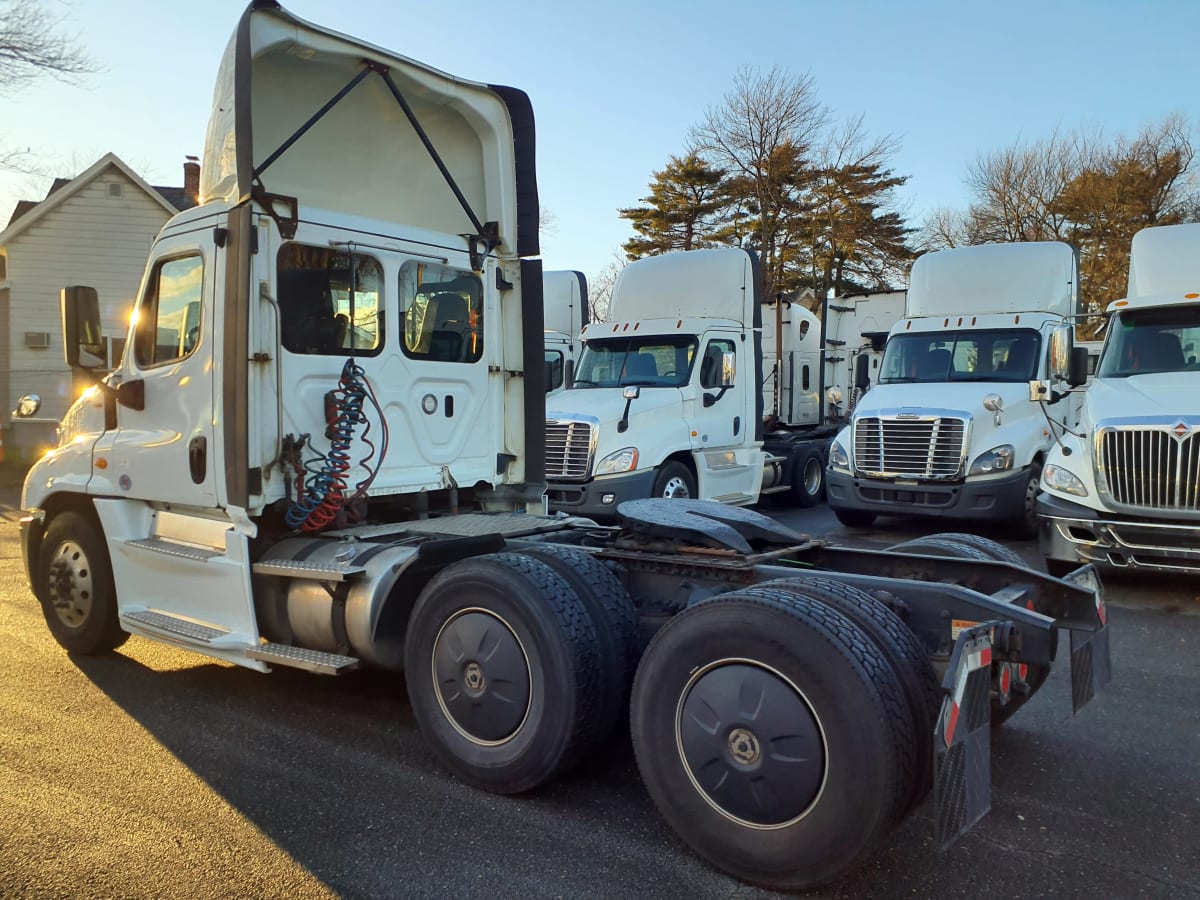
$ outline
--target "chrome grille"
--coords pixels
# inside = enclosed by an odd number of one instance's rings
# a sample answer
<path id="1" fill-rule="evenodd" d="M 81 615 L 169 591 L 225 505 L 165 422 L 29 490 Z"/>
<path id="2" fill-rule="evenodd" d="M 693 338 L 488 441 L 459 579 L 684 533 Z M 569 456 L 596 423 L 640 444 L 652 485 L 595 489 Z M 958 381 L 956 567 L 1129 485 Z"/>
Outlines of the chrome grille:
<path id="1" fill-rule="evenodd" d="M 967 420 L 951 417 L 860 417 L 855 423 L 854 442 L 855 467 L 860 474 L 882 476 L 903 476 L 927 479 L 945 479 L 957 477 L 961 472 Z"/>
<path id="2" fill-rule="evenodd" d="M 1102 483 L 1115 504 L 1133 508 L 1172 511 L 1200 511 L 1200 429 L 1190 427 L 1177 437 L 1171 426 L 1099 429 L 1097 441 L 1097 463 Z"/>
<path id="3" fill-rule="evenodd" d="M 593 427 L 588 422 L 556 420 L 546 420 L 546 478 L 551 479 L 585 479 L 591 471 L 593 445 Z"/>

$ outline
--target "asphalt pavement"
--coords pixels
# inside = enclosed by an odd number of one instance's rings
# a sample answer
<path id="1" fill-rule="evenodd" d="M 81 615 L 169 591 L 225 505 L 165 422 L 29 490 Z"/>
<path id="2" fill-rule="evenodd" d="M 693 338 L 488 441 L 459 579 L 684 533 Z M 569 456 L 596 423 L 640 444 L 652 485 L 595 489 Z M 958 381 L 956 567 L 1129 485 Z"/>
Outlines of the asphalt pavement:
<path id="1" fill-rule="evenodd" d="M 266 676 L 136 638 L 105 658 L 72 658 L 53 642 L 23 579 L 17 548 L 15 494 L 0 488 L 0 897 L 696 897 L 772 896 L 719 874 L 690 852 L 660 818 L 640 783 L 626 733 L 578 770 L 521 798 L 488 795 L 463 785 L 439 768 L 416 732 L 400 677 L 369 671 L 330 679 L 283 669 Z M 813 897 L 1200 897 L 1200 580 L 1137 577 L 1108 583 L 1115 679 L 1111 689 L 1073 719 L 1067 667 L 1057 668 L 1045 688 L 993 738 L 993 811 L 947 853 L 934 852 L 929 802 L 898 828 L 869 865 Z M 881 519 L 885 531 L 850 535 L 821 508 L 778 515 L 801 530 L 879 546 L 944 526 Z M 1032 560 L 1034 544 L 1013 544 Z"/>

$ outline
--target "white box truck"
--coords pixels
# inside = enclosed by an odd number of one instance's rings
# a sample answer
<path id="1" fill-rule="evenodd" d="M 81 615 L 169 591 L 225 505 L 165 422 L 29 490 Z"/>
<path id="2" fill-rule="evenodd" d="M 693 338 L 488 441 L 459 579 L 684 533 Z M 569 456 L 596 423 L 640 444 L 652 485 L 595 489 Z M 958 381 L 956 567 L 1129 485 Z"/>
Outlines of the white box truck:
<path id="1" fill-rule="evenodd" d="M 532 108 L 522 91 L 463 80 L 292 17 L 270 0 L 256 0 L 244 14 L 220 68 L 204 159 L 203 204 L 170 220 L 152 247 L 123 359 L 115 373 L 76 402 L 61 425 L 59 445 L 33 466 L 22 491 L 22 557 L 51 634 L 71 653 L 112 652 L 131 634 L 263 672 L 281 666 L 334 675 L 363 664 L 403 671 L 414 718 L 436 757 L 463 781 L 500 794 L 531 790 L 603 747 L 621 719 L 627 721 L 643 780 L 667 819 L 697 852 L 737 878 L 788 889 L 827 882 L 866 857 L 936 783 L 939 840 L 951 841 L 989 808 L 988 729 L 1029 698 L 1010 691 L 1013 666 L 1051 666 L 1058 628 L 1071 632 L 1076 706 L 1107 679 L 1102 589 L 1089 565 L 1058 581 L 990 556 L 973 560 L 842 549 L 797 534 L 756 513 L 697 501 L 638 500 L 621 508 L 619 528 L 543 514 L 543 319 Z M 68 360 L 78 365 L 100 334 L 95 292 L 78 290 L 62 304 Z M 744 356 L 751 338 L 733 327 L 727 337 Z"/>
<path id="2" fill-rule="evenodd" d="M 610 519 L 622 501 L 639 498 L 699 498 L 734 505 L 751 505 L 767 494 L 781 494 L 798 505 L 811 506 L 823 498 L 826 451 L 845 403 L 855 390 L 852 380 L 837 385 L 838 378 L 869 377 L 872 341 L 850 331 L 860 322 L 880 332 L 901 309 L 896 294 L 876 295 L 830 308 L 834 354 L 824 349 L 821 321 L 803 306 L 760 298 L 757 258 L 746 249 L 724 248 L 664 254 L 635 261 L 622 270 L 613 288 L 609 321 L 584 329 L 585 346 L 573 388 L 552 398 L 547 415 L 548 500 L 553 510 Z"/>
<path id="3" fill-rule="evenodd" d="M 1041 548 L 1051 572 L 1067 571 L 1084 560 L 1114 567 L 1200 573 L 1200 343 L 1200 223 L 1146 228 L 1133 237 L 1127 297 L 1110 303 L 1103 351 L 1094 377 L 1083 396 L 1080 420 L 1050 451 L 1042 479 L 1043 492 L 1038 504 Z"/>
<path id="4" fill-rule="evenodd" d="M 1044 460 L 1075 398 L 1057 394 L 1047 409 L 1031 398 L 1029 382 L 1047 378 L 1047 343 L 1052 332 L 1075 313 L 1077 300 L 1077 253 L 1059 241 L 984 245 L 933 252 L 920 257 L 913 265 L 905 318 L 892 326 L 876 386 L 855 406 L 851 421 L 831 446 L 828 480 L 828 502 L 843 524 L 865 528 L 880 514 L 929 516 L 1008 522 L 1019 534 L 1036 534 L 1035 501 Z"/>
<path id="5" fill-rule="evenodd" d="M 588 323 L 588 293 L 586 279 L 582 272 L 571 270 L 543 272 L 545 366 L 545 381 L 547 395 L 563 390 L 572 384 L 582 345 L 580 338 L 582 330 Z"/>

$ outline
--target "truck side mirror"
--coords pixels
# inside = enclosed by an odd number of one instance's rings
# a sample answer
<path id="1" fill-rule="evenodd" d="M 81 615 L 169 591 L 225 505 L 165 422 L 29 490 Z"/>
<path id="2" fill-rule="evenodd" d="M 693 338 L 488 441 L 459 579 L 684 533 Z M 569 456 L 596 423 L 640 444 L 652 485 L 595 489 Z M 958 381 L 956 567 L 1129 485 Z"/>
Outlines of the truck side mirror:
<path id="1" fill-rule="evenodd" d="M 1088 382 L 1089 354 L 1087 347 L 1074 347 L 1072 349 L 1067 381 L 1070 387 L 1078 387 Z"/>
<path id="2" fill-rule="evenodd" d="M 91 369 L 106 366 L 97 290 L 88 286 L 68 286 L 60 290 L 60 309 L 66 362 L 69 367 Z"/>
<path id="3" fill-rule="evenodd" d="M 855 359 L 854 384 L 854 388 L 864 391 L 870 387 L 870 377 L 869 368 L 870 358 L 868 354 L 864 353 L 860 353 Z"/>
<path id="4" fill-rule="evenodd" d="M 1051 332 L 1049 346 L 1049 376 L 1051 380 L 1060 382 L 1069 380 L 1072 357 L 1074 330 L 1073 325 L 1068 324 L 1058 326 Z"/>
<path id="5" fill-rule="evenodd" d="M 735 383 L 736 371 L 736 352 L 728 351 L 721 354 L 721 360 L 720 381 L 718 387 L 727 389 L 733 387 Z"/>

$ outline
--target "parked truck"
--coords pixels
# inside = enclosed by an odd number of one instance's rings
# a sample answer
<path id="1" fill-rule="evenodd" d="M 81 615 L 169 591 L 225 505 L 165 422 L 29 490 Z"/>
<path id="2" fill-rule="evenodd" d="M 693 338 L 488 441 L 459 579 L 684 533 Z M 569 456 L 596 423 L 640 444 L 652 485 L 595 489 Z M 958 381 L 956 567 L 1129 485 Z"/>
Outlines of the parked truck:
<path id="1" fill-rule="evenodd" d="M 800 506 L 812 506 L 824 496 L 825 454 L 846 398 L 855 390 L 851 382 L 836 387 L 833 374 L 860 372 L 864 387 L 870 365 L 845 368 L 846 360 L 859 357 L 859 336 L 833 339 L 837 352 L 827 356 L 820 320 L 802 305 L 761 298 L 757 258 L 749 250 L 725 248 L 663 254 L 635 261 L 623 269 L 613 287 L 609 321 L 584 328 L 584 350 L 573 389 L 553 397 L 547 417 L 548 498 L 552 510 L 610 519 L 622 501 L 641 498 L 700 498 L 737 506 L 753 504 L 765 495 L 780 494 Z M 832 308 L 839 324 L 847 312 L 869 320 L 863 303 Z M 896 305 L 890 294 L 874 315 L 884 320 Z M 823 399 L 826 393 L 838 399 L 827 408 Z"/>
<path id="2" fill-rule="evenodd" d="M 983 520 L 1009 524 L 1018 535 L 1035 536 L 1037 525 L 1035 502 L 1045 458 L 1077 400 L 1068 392 L 1057 392 L 1047 405 L 1031 399 L 1028 384 L 1048 377 L 1048 336 L 1077 311 L 1077 253 L 1059 241 L 975 246 L 928 253 L 914 262 L 905 318 L 892 325 L 877 384 L 855 408 L 849 425 L 838 436 L 831 447 L 828 478 L 829 504 L 843 524 L 866 528 L 880 513 Z"/>
<path id="3" fill-rule="evenodd" d="M 59 445 L 33 466 L 23 490 L 22 557 L 52 636 L 73 654 L 110 652 L 133 634 L 262 672 L 281 666 L 335 675 L 364 664 L 403 672 L 415 719 L 433 753 L 461 780 L 498 794 L 531 790 L 603 746 L 621 718 L 627 720 L 642 777 L 663 814 L 697 852 L 737 878 L 787 889 L 826 882 L 865 859 L 935 784 L 939 840 L 951 841 L 989 808 L 988 729 L 1031 696 L 1012 688 L 1022 666 L 1049 671 L 1059 630 L 1070 632 L 1075 707 L 1106 681 L 1108 640 L 1101 585 L 1088 565 L 1059 580 L 1008 562 L 1003 547 L 959 535 L 885 552 L 842 549 L 797 534 L 754 512 L 696 501 L 637 500 L 620 508 L 618 526 L 544 513 L 544 338 L 532 108 L 523 92 L 465 81 L 293 17 L 269 0 L 255 0 L 241 19 L 219 70 L 204 159 L 203 204 L 172 219 L 153 245 L 120 367 L 77 400 L 61 425 Z M 78 366 L 100 331 L 94 293 L 75 291 L 62 304 L 68 361 Z"/>
<path id="4" fill-rule="evenodd" d="M 547 395 L 565 389 L 573 383 L 575 370 L 582 347 L 580 336 L 583 329 L 588 323 L 588 295 L 586 279 L 583 273 L 571 270 L 543 272 L 545 343 L 545 374 Z"/>
<path id="5" fill-rule="evenodd" d="M 1200 386 L 1200 224 L 1144 228 L 1132 239 L 1127 298 L 1110 303 L 1103 351 L 1095 375 L 1084 395 L 1079 420 L 1050 450 L 1042 477 L 1043 493 L 1038 502 L 1041 548 L 1051 572 L 1068 571 L 1084 560 L 1112 567 L 1200 573 L 1200 417 L 1195 392 Z M 1058 352 L 1059 376 L 1079 385 L 1079 350 L 1072 354 Z M 1076 372 L 1063 372 L 1061 366 L 1074 358 Z M 1070 331 L 1059 336 L 1059 347 L 1069 346 Z"/>

